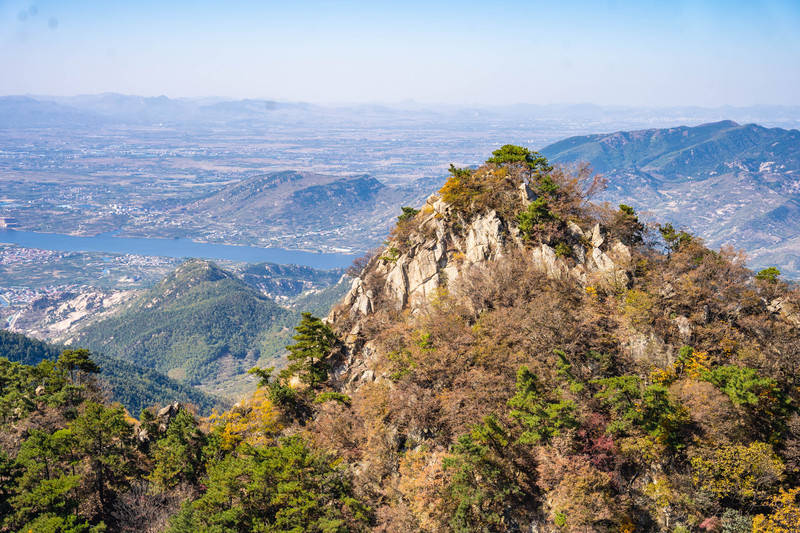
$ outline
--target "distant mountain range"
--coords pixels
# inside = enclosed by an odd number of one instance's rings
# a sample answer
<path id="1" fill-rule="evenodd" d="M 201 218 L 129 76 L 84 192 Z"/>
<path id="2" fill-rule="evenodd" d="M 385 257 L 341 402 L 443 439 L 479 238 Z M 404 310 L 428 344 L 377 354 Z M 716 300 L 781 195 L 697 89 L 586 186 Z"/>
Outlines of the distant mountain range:
<path id="1" fill-rule="evenodd" d="M 680 127 L 572 137 L 545 147 L 541 152 L 555 163 L 587 162 L 609 179 L 609 186 L 602 199 L 629 204 L 644 212 L 654 221 L 668 221 L 699 234 L 713 247 L 729 244 L 747 251 L 755 268 L 777 265 L 788 276 L 800 277 L 800 131 L 723 121 L 693 127 Z"/>
<path id="2" fill-rule="evenodd" d="M 714 108 L 688 106 L 656 108 L 594 105 L 585 103 L 540 105 L 524 104 L 474 106 L 418 103 L 321 105 L 299 102 L 281 102 L 265 99 L 189 98 L 150 97 L 112 93 L 70 96 L 20 95 L 0 96 L 0 128 L 23 128 L 92 126 L 114 124 L 227 124 L 245 127 L 258 124 L 291 123 L 308 127 L 320 121 L 361 125 L 370 122 L 392 127 L 415 124 L 435 124 L 443 129 L 470 124 L 493 130 L 498 120 L 509 125 L 533 121 L 551 125 L 555 123 L 602 124 L 637 125 L 711 121 L 727 117 L 743 122 L 757 122 L 786 127 L 796 127 L 800 122 L 800 106 L 778 106 L 762 105 L 742 107 L 725 106 Z"/>
<path id="3" fill-rule="evenodd" d="M 168 221 L 207 234 L 222 230 L 230 235 L 235 232 L 250 240 L 273 239 L 280 243 L 287 240 L 310 248 L 333 247 L 362 249 L 380 243 L 399 214 L 401 205 L 416 205 L 441 185 L 441 178 L 421 179 L 404 186 L 389 186 L 368 175 L 340 176 L 294 171 L 278 171 L 264 174 L 232 184 L 206 197 L 168 212 L 164 216 Z"/>

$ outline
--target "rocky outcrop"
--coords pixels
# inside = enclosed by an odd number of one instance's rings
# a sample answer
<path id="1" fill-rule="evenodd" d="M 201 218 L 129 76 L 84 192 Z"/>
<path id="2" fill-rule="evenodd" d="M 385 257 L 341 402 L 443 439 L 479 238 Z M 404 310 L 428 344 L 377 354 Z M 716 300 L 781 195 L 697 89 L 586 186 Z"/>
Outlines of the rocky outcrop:
<path id="1" fill-rule="evenodd" d="M 770 302 L 767 306 L 768 311 L 781 317 L 789 323 L 800 328 L 800 309 L 784 298 L 776 298 Z"/>
<path id="2" fill-rule="evenodd" d="M 156 436 L 160 434 L 164 434 L 173 420 L 185 406 L 179 402 L 175 402 L 159 409 L 150 425 L 152 429 L 156 431 Z M 138 425 L 136 437 L 142 443 L 150 441 L 153 437 L 145 424 Z"/>
<path id="3" fill-rule="evenodd" d="M 508 240 L 512 238 L 505 224 L 494 211 L 478 216 L 464 228 L 458 231 L 444 223 L 451 218 L 450 206 L 433 195 L 418 215 L 421 235 L 412 235 L 410 245 L 401 246 L 398 242 L 391 243 L 382 255 L 374 260 L 360 277 L 355 279 L 338 312 L 334 311 L 329 320 L 335 323 L 343 313 L 356 319 L 374 312 L 376 299 L 380 296 L 397 310 L 407 308 L 418 309 L 431 299 L 442 286 L 457 278 L 465 265 L 483 263 L 501 256 Z M 385 280 L 382 287 L 367 287 L 365 280 L 370 270 L 374 277 Z"/>
<path id="4" fill-rule="evenodd" d="M 449 205 L 435 195 L 430 197 L 417 216 L 417 230 L 404 243 L 390 241 L 385 251 L 371 261 L 359 277 L 353 280 L 350 290 L 339 307 L 333 311 L 327 320 L 337 325 L 345 318 L 351 329 L 344 335 L 349 343 L 359 335 L 359 319 L 375 311 L 378 300 L 398 310 L 408 309 L 413 313 L 425 306 L 442 287 L 455 280 L 472 265 L 482 264 L 500 258 L 512 248 L 521 249 L 528 248 L 532 264 L 549 278 L 564 280 L 573 279 L 584 286 L 602 284 L 621 289 L 628 284 L 631 265 L 631 251 L 618 240 L 608 241 L 599 224 L 585 230 L 571 220 L 567 226 L 575 241 L 569 259 L 544 242 L 533 247 L 524 244 L 516 227 L 507 223 L 494 210 L 478 215 L 465 224 Z M 534 200 L 535 196 L 526 185 L 519 188 L 523 205 Z"/>
<path id="5" fill-rule="evenodd" d="M 45 297 L 33 302 L 23 309 L 14 324 L 13 330 L 25 334 L 49 341 L 66 342 L 80 328 L 89 322 L 102 318 L 118 310 L 122 305 L 138 295 L 140 291 L 133 290 L 115 291 L 105 291 L 97 289 L 90 289 L 79 293 L 65 293 L 59 296 Z"/>

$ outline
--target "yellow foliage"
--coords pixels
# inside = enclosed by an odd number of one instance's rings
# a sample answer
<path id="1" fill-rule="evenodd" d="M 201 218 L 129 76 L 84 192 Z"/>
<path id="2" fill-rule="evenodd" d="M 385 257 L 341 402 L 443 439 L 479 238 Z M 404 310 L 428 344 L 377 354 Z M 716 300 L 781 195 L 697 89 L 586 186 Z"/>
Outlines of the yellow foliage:
<path id="1" fill-rule="evenodd" d="M 644 492 L 655 504 L 659 508 L 666 508 L 673 504 L 675 497 L 674 491 L 668 478 L 661 476 L 654 479 L 655 480 L 645 486 Z"/>
<path id="2" fill-rule="evenodd" d="M 591 285 L 587 285 L 585 288 L 585 291 L 587 295 L 593 298 L 597 298 L 597 290 L 595 286 Z"/>
<path id="3" fill-rule="evenodd" d="M 472 213 L 475 209 L 490 208 L 497 209 L 501 208 L 497 195 L 506 192 L 515 192 L 520 181 L 519 177 L 510 177 L 508 168 L 498 168 L 482 167 L 472 171 L 467 170 L 453 174 L 439 191 L 443 201 L 449 204 L 456 210 L 467 214 Z M 514 198 L 519 198 L 518 194 L 514 194 Z"/>
<path id="4" fill-rule="evenodd" d="M 748 446 L 738 445 L 724 445 L 714 449 L 705 457 L 695 457 L 691 458 L 692 479 L 696 486 L 718 498 L 732 498 L 742 500 L 758 500 L 769 494 L 779 481 L 783 473 L 783 463 L 769 444 L 762 442 L 754 442 Z"/>
<path id="5" fill-rule="evenodd" d="M 655 304 L 653 298 L 646 292 L 634 289 L 632 289 L 626 292 L 623 307 L 624 313 L 634 325 L 642 325 L 650 323 L 652 319 L 651 313 Z"/>
<path id="6" fill-rule="evenodd" d="M 222 446 L 226 449 L 234 449 L 241 441 L 256 446 L 269 445 L 282 428 L 279 412 L 268 398 L 266 389 L 260 387 L 251 397 L 229 410 L 220 415 L 215 412 L 211 415 L 210 420 L 215 431 L 219 431 L 222 438 Z"/>
<path id="7" fill-rule="evenodd" d="M 625 437 L 619 441 L 620 447 L 620 451 L 626 456 L 639 459 L 651 463 L 656 463 L 664 458 L 667 453 L 667 446 L 648 435 L 644 436 Z"/>
<path id="8" fill-rule="evenodd" d="M 782 489 L 780 493 L 771 499 L 771 505 L 774 510 L 770 515 L 766 516 L 760 514 L 753 518 L 753 533 L 794 533 L 800 530 L 800 502 L 798 502 L 800 495 L 800 487 L 786 491 Z"/>
<path id="9" fill-rule="evenodd" d="M 651 372 L 650 377 L 650 381 L 655 384 L 669 384 L 673 382 L 676 378 L 676 376 L 674 368 L 663 369 L 657 368 Z"/>
<path id="10" fill-rule="evenodd" d="M 702 351 L 694 351 L 686 363 L 685 368 L 687 376 L 693 379 L 700 379 L 704 373 L 710 370 L 710 361 L 708 352 Z"/>
<path id="11" fill-rule="evenodd" d="M 446 481 L 439 454 L 432 454 L 423 449 L 406 452 L 401 458 L 399 464 L 399 471 L 400 475 L 397 488 L 403 496 L 409 508 L 423 531 L 435 531 L 441 519 L 440 515 L 442 502 L 441 497 Z"/>
<path id="12" fill-rule="evenodd" d="M 619 533 L 633 533 L 637 530 L 635 525 L 629 516 L 625 515 L 620 520 Z"/>
<path id="13" fill-rule="evenodd" d="M 573 533 L 590 531 L 598 521 L 611 521 L 620 516 L 619 509 L 614 497 L 610 475 L 604 472 L 599 471 L 587 465 L 581 465 L 576 472 L 567 472 L 555 489 L 546 495 L 551 507 L 551 519 L 561 530 Z"/>
<path id="14" fill-rule="evenodd" d="M 733 355 L 736 350 L 738 346 L 738 342 L 737 341 L 726 336 L 722 338 L 720 342 L 720 346 L 725 354 L 729 356 Z"/>

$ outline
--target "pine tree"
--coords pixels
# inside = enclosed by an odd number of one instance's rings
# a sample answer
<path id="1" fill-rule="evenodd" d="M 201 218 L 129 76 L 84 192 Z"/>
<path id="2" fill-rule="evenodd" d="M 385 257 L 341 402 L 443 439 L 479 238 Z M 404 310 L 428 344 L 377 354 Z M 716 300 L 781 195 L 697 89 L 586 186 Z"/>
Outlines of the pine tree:
<path id="1" fill-rule="evenodd" d="M 290 353 L 287 358 L 292 363 L 281 373 L 281 377 L 287 378 L 296 376 L 312 389 L 316 389 L 328 379 L 329 365 L 327 359 L 336 343 L 336 336 L 326 323 L 307 312 L 302 314 L 301 324 L 296 327 L 297 334 L 293 338 L 297 343 L 286 347 Z"/>
<path id="2" fill-rule="evenodd" d="M 200 431 L 197 421 L 194 416 L 182 407 L 168 425 L 165 436 L 156 443 L 154 454 L 154 467 L 148 478 L 160 488 L 169 489 L 183 482 L 196 483 L 203 471 L 203 461 L 202 452 L 206 439 L 205 435 Z"/>

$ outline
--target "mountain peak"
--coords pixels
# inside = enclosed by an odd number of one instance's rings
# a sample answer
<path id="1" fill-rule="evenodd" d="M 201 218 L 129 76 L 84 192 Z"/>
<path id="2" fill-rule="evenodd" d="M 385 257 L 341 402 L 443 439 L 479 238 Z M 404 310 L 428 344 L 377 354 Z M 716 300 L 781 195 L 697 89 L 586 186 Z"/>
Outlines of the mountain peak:
<path id="1" fill-rule="evenodd" d="M 555 169 L 545 174 L 533 175 L 522 167 L 489 164 L 472 171 L 458 169 L 438 194 L 432 195 L 421 209 L 408 218 L 401 217 L 385 248 L 370 258 L 340 305 L 333 309 L 328 318 L 356 350 L 370 316 L 380 310 L 416 313 L 423 311 L 440 296 L 446 293 L 465 296 L 475 271 L 490 269 L 499 261 L 512 256 L 524 257 L 531 274 L 584 287 L 593 286 L 615 287 L 627 285 L 632 264 L 632 251 L 623 241 L 630 242 L 632 238 L 619 228 L 608 230 L 603 220 L 595 216 L 586 206 L 582 186 L 589 184 L 588 175 L 576 177 L 561 169 Z M 467 304 L 477 308 L 484 304 L 472 302 Z"/>
<path id="2" fill-rule="evenodd" d="M 200 283 L 207 282 L 213 282 L 225 279 L 235 279 L 232 275 L 218 266 L 214 262 L 202 259 L 190 259 L 180 265 L 154 288 L 157 292 L 165 295 L 173 292 L 179 288 L 187 289 Z"/>

